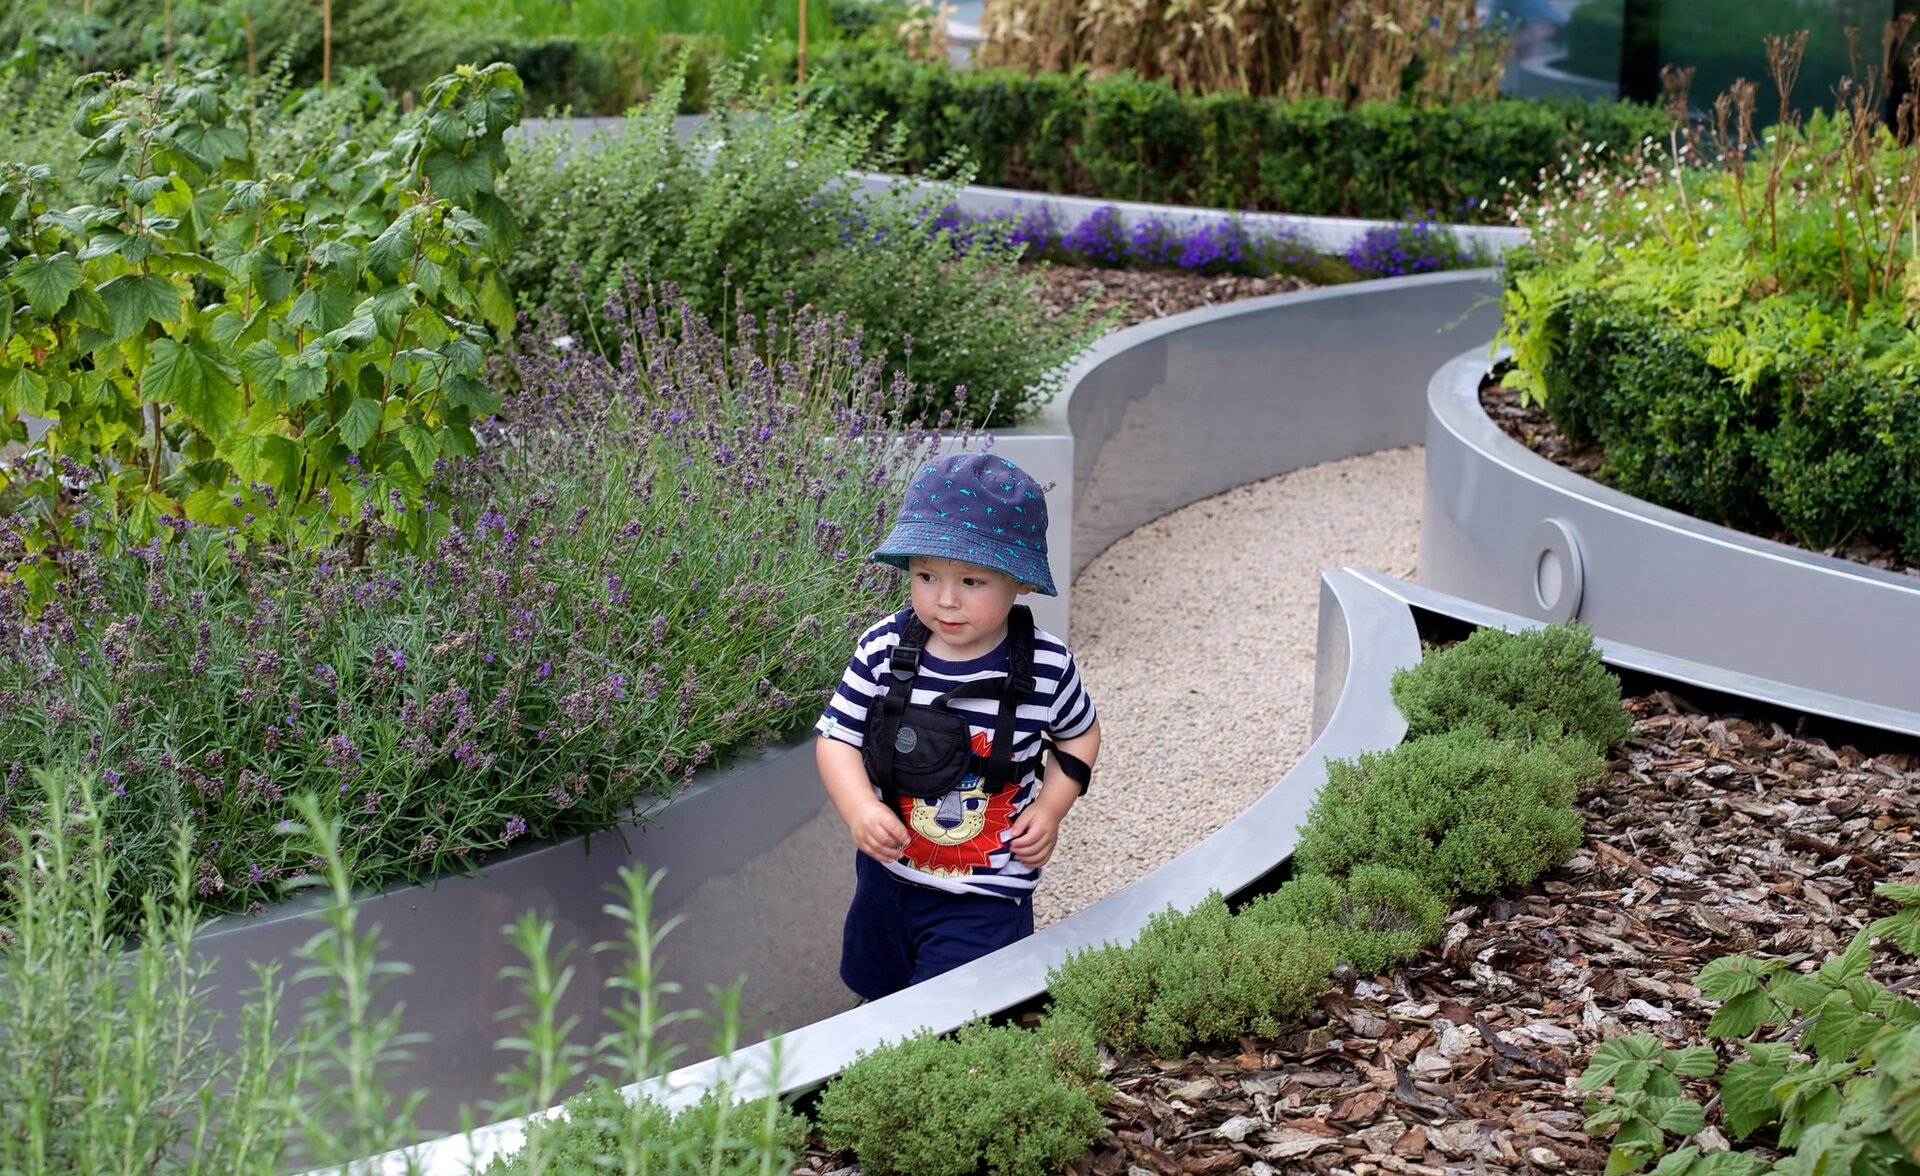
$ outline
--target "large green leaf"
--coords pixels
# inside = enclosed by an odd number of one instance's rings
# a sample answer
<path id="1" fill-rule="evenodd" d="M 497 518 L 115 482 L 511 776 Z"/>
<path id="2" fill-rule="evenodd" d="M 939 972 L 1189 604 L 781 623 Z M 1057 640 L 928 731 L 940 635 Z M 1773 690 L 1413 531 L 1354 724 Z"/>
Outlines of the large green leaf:
<path id="1" fill-rule="evenodd" d="M 286 316 L 289 327 L 310 326 L 322 332 L 332 332 L 351 317 L 354 300 L 352 291 L 331 282 L 322 282 L 301 293 L 294 301 Z"/>
<path id="2" fill-rule="evenodd" d="M 415 467 L 423 476 L 432 472 L 434 463 L 441 453 L 440 441 L 434 431 L 416 423 L 406 423 L 397 430 L 397 437 L 413 461 Z"/>
<path id="3" fill-rule="evenodd" d="M 1723 1119 L 1727 1128 L 1736 1139 L 1744 1139 L 1755 1130 L 1774 1121 L 1780 1113 L 1780 1103 L 1773 1090 L 1774 1086 L 1785 1073 L 1782 1067 L 1743 1060 L 1730 1063 L 1720 1085 Z"/>
<path id="4" fill-rule="evenodd" d="M 239 351 L 236 356 L 236 363 L 243 377 L 257 390 L 265 394 L 281 380 L 283 358 L 277 347 L 270 340 L 260 339 Z"/>
<path id="5" fill-rule="evenodd" d="M 324 350 L 311 347 L 300 355 L 287 357 L 283 360 L 287 405 L 292 408 L 318 398 L 326 392 L 328 373 L 328 356 Z"/>
<path id="6" fill-rule="evenodd" d="M 369 246 L 366 255 L 367 268 L 384 281 L 394 281 L 410 263 L 419 241 L 412 228 L 412 216 L 404 214 L 388 226 Z"/>
<path id="7" fill-rule="evenodd" d="M 13 369 L 0 368 L 0 408 L 4 408 L 6 418 L 11 419 L 21 413 L 40 415 L 45 414 L 48 386 L 45 377 L 31 368 Z"/>
<path id="8" fill-rule="evenodd" d="M 302 452 L 297 442 L 276 433 L 258 433 L 234 431 L 221 444 L 217 453 L 233 466 L 235 473 L 245 480 L 264 482 L 284 490 L 292 485 L 300 467 Z"/>
<path id="9" fill-rule="evenodd" d="M 427 152 L 422 162 L 422 170 L 431 184 L 434 195 L 464 204 L 469 202 L 476 194 L 493 192 L 494 166 L 483 154 L 477 151 L 465 155 L 442 149 L 434 149 Z"/>
<path id="10" fill-rule="evenodd" d="M 66 303 L 69 297 L 82 283 L 83 276 L 81 264 L 71 253 L 63 251 L 48 257 L 30 256 L 22 259 L 14 266 L 9 276 L 10 283 L 20 290 L 41 319 L 51 319 Z"/>
<path id="11" fill-rule="evenodd" d="M 362 450 L 371 440 L 382 422 L 382 409 L 377 401 L 364 397 L 356 397 L 339 419 L 338 426 L 342 438 L 351 449 Z"/>
<path id="12" fill-rule="evenodd" d="M 141 385 L 143 402 L 172 403 L 188 421 L 217 442 L 241 419 L 242 395 L 233 378 L 217 358 L 193 342 L 183 344 L 167 337 L 153 341 Z"/>
<path id="13" fill-rule="evenodd" d="M 149 322 L 169 323 L 179 319 L 181 300 L 186 291 L 160 275 L 129 273 L 112 279 L 98 287 L 98 294 L 108 309 L 112 341 L 117 343 L 144 329 Z"/>

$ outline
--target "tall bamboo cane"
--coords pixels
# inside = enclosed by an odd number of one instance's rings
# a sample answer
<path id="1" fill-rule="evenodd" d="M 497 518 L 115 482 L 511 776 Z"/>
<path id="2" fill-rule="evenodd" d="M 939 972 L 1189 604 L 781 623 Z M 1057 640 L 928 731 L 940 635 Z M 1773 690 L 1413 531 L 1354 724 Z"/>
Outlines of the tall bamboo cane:
<path id="1" fill-rule="evenodd" d="M 332 0 L 321 0 L 323 27 L 322 39 L 323 45 L 322 81 L 323 92 L 330 89 L 332 18 Z"/>
<path id="2" fill-rule="evenodd" d="M 807 45 L 807 0 L 798 0 L 798 25 L 797 83 L 804 84 L 805 80 Z"/>

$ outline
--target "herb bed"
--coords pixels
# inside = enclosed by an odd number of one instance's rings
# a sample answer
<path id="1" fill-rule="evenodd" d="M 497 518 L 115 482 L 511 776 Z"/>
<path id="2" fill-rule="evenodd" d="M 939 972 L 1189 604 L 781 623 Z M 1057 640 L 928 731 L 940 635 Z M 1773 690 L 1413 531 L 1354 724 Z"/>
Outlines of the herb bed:
<path id="1" fill-rule="evenodd" d="M 1709 961 L 1738 951 L 1783 955 L 1809 968 L 1844 948 L 1855 931 L 1895 908 L 1872 887 L 1920 873 L 1913 826 L 1920 815 L 1920 753 L 1910 747 L 1870 754 L 1768 721 L 1702 711 L 1676 693 L 1660 691 L 1627 699 L 1635 732 L 1600 784 L 1580 796 L 1588 840 L 1574 858 L 1525 891 L 1453 911 L 1442 940 L 1408 967 L 1331 992 L 1292 1034 L 1164 1059 L 1132 1054 L 1116 1059 L 1108 1133 L 1075 1172 L 1116 1174 L 1135 1166 L 1157 1172 L 1527 1173 L 1601 1170 L 1608 1144 L 1583 1130 L 1583 1096 L 1572 1084 L 1600 1041 L 1626 1034 L 1653 1034 L 1670 1047 L 1703 1042 L 1710 1009 L 1691 980 Z M 1899 986 L 1920 974 L 1914 961 L 1882 951 L 1872 972 L 1883 985 Z M 845 1158 L 814 1149 L 795 1173 L 842 1170 Z M 1722 1130 L 1710 1113 L 1707 1140 Z"/>

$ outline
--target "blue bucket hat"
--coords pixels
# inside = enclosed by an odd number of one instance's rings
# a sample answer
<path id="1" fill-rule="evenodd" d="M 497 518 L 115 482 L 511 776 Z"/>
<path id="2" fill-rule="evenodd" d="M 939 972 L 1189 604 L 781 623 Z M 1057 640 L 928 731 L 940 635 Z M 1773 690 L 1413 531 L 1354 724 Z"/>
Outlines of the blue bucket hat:
<path id="1" fill-rule="evenodd" d="M 959 454 L 932 460 L 912 476 L 892 529 L 872 558 L 905 570 L 910 557 L 918 556 L 952 560 L 998 571 L 1047 595 L 1057 595 L 1048 565 L 1046 538 L 1048 518 L 1044 492 L 1037 482 L 1011 461 L 985 454 Z"/>

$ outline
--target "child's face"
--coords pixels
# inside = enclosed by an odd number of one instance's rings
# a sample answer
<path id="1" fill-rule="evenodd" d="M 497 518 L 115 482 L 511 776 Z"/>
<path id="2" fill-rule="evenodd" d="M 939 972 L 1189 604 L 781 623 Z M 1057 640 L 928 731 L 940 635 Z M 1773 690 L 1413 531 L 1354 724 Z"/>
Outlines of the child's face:
<path id="1" fill-rule="evenodd" d="M 994 570 L 955 561 L 926 557 L 913 557 L 908 560 L 911 603 L 915 613 L 932 634 L 927 647 L 936 655 L 953 660 L 964 660 L 990 653 L 1006 635 L 1008 616 L 1018 596 L 1029 593 L 1030 587 Z"/>

